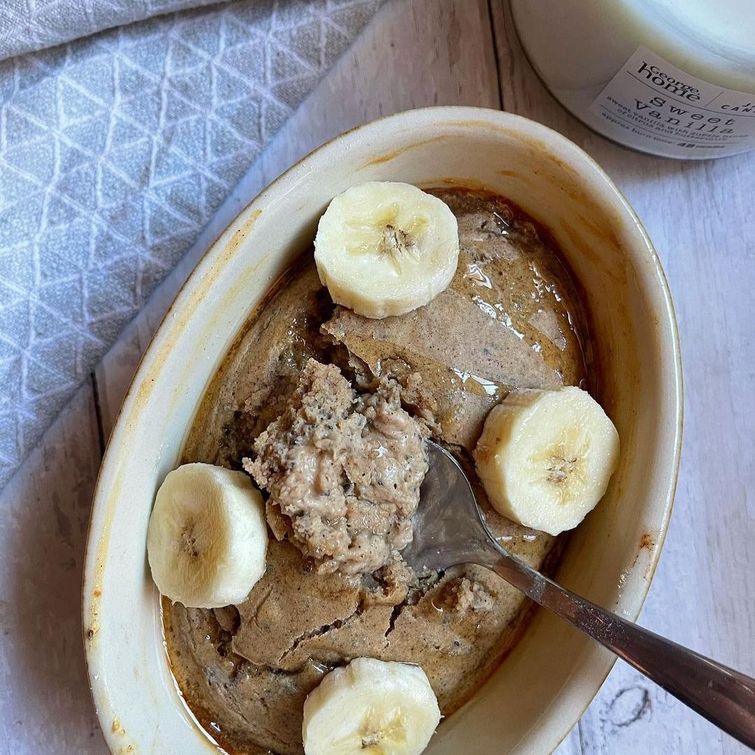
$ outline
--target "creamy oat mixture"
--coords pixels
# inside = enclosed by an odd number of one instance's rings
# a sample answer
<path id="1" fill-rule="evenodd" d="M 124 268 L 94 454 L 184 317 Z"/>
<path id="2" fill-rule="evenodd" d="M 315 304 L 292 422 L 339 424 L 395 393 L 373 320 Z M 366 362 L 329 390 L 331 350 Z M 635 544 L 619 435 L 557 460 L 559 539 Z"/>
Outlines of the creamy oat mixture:
<path id="1" fill-rule="evenodd" d="M 465 466 L 494 531 L 511 551 L 533 565 L 547 568 L 557 559 L 559 548 L 555 539 L 504 520 L 489 507 L 469 458 L 488 410 L 513 388 L 582 384 L 587 378 L 584 349 L 587 333 L 579 298 L 547 232 L 504 199 L 479 192 L 444 190 L 436 192 L 458 217 L 461 250 L 458 269 L 451 286 L 428 305 L 405 316 L 371 321 L 332 304 L 307 254 L 250 321 L 207 392 L 185 448 L 184 461 L 199 461 L 246 468 L 268 492 L 267 517 L 271 532 L 266 573 L 241 605 L 210 610 L 163 604 L 166 635 L 173 671 L 186 699 L 205 728 L 230 751 L 254 753 L 302 753 L 301 722 L 303 700 L 329 670 L 359 656 L 420 663 L 447 717 L 475 692 L 513 646 L 527 622 L 527 600 L 495 574 L 478 566 L 456 567 L 417 581 L 396 555 L 411 533 L 408 525 L 426 463 L 421 440 L 426 433 L 449 446 Z"/>
<path id="2" fill-rule="evenodd" d="M 428 468 L 424 425 L 401 408 L 398 384 L 385 378 L 374 393 L 359 397 L 335 365 L 324 365 L 311 358 L 306 364 L 288 408 L 254 441 L 255 460 L 244 459 L 243 465 L 261 489 L 269 491 L 268 520 L 278 540 L 288 536 L 307 557 L 313 558 L 321 572 L 337 571 L 345 575 L 371 574 L 400 560 L 400 551 L 412 541 L 412 517 L 419 503 L 420 487 Z"/>

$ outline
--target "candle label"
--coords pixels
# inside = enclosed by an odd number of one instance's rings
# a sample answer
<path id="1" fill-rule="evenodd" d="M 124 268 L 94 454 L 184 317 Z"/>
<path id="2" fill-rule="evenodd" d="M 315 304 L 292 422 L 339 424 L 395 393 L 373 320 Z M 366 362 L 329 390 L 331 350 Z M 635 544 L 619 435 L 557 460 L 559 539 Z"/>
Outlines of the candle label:
<path id="1" fill-rule="evenodd" d="M 755 148 L 755 94 L 726 89 L 688 74 L 647 48 L 639 47 L 592 103 L 589 110 L 603 121 L 605 134 L 641 149 L 681 158 L 709 158 L 733 154 Z"/>

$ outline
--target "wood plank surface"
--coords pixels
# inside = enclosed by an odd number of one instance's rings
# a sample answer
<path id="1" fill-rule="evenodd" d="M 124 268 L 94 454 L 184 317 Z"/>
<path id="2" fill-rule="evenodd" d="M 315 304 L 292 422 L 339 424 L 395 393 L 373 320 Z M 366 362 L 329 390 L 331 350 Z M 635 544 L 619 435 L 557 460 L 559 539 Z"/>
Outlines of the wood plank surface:
<path id="1" fill-rule="evenodd" d="M 683 456 L 675 507 L 661 560 L 640 622 L 648 628 L 755 676 L 755 586 L 747 553 L 755 533 L 755 502 L 753 498 L 755 393 L 752 285 L 755 281 L 755 154 L 702 162 L 684 162 L 643 155 L 611 143 L 582 125 L 549 95 L 522 53 L 505 3 L 492 1 L 492 9 L 504 108 L 546 124 L 574 140 L 606 170 L 638 212 L 664 264 L 675 304 L 682 346 L 685 383 L 685 422 Z M 584 753 L 733 753 L 747 750 L 619 661 L 577 729 Z"/>
<path id="2" fill-rule="evenodd" d="M 3 515 L 0 531 L 0 730 L 0 753 L 22 754 L 102 752 L 105 748 L 90 697 L 86 677 L 80 616 L 82 571 L 91 500 L 100 459 L 100 441 L 91 379 L 66 407 L 23 466 L 3 490 L 0 505 Z"/>
<path id="3" fill-rule="evenodd" d="M 177 267 L 129 327 L 0 496 L 0 505 L 11 523 L 0 532 L 0 643 L 0 684 L 14 691 L 0 698 L 0 719 L 11 735 L 0 743 L 0 753 L 100 753 L 106 751 L 95 721 L 84 674 L 79 621 L 79 585 L 89 507 L 104 440 L 108 437 L 139 359 L 177 290 L 213 239 L 259 190 L 311 149 L 348 128 L 389 113 L 432 104 L 466 104 L 508 109 L 550 125 L 577 142 L 606 169 L 640 214 L 663 260 L 675 299 L 683 346 L 686 387 L 686 418 L 684 456 L 676 506 L 663 555 L 640 623 L 754 675 L 755 595 L 747 546 L 755 538 L 754 463 L 755 366 L 751 288 L 755 281 L 755 155 L 701 163 L 679 162 L 644 156 L 618 147 L 583 127 L 551 98 L 530 68 L 514 36 L 505 0 L 389 0 L 271 143 Z M 745 750 L 620 662 L 580 723 L 560 747 L 559 755 L 610 753 L 739 753 Z"/>

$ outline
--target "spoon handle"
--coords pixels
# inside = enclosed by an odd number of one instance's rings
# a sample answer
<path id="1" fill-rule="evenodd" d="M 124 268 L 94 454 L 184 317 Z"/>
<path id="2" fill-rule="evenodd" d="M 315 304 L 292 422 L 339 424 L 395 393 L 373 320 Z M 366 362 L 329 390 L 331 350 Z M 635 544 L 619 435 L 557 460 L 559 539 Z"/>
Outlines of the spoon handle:
<path id="1" fill-rule="evenodd" d="M 673 695 L 720 728 L 751 748 L 755 748 L 755 679 L 751 678 L 625 620 L 570 592 L 496 546 L 500 559 L 493 567 L 498 574 L 534 601 L 553 612 L 593 638 Z"/>

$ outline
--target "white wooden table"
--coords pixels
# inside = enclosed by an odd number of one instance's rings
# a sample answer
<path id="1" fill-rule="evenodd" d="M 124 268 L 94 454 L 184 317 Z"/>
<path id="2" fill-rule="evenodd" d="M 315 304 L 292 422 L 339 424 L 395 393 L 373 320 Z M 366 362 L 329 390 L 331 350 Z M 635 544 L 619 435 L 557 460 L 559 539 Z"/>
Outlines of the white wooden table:
<path id="1" fill-rule="evenodd" d="M 103 449 L 137 361 L 176 290 L 218 231 L 265 185 L 304 153 L 341 131 L 384 114 L 431 104 L 462 104 L 501 108 L 534 118 L 561 131 L 590 153 L 610 174 L 641 216 L 664 262 L 674 296 L 682 341 L 686 388 L 685 444 L 675 510 L 657 574 L 641 619 L 645 626 L 755 676 L 755 563 L 750 548 L 755 539 L 755 334 L 752 290 L 755 285 L 755 154 L 708 162 L 678 162 L 645 156 L 620 148 L 584 128 L 547 94 L 520 52 L 504 0 L 389 0 L 355 43 L 284 128 L 183 261 L 73 399 L 0 498 L 0 753 L 103 753 L 105 749 L 89 697 L 80 635 L 79 596 L 86 530 L 94 484 Z M 740 753 L 746 750 L 619 661 L 592 705 L 558 753 Z"/>

